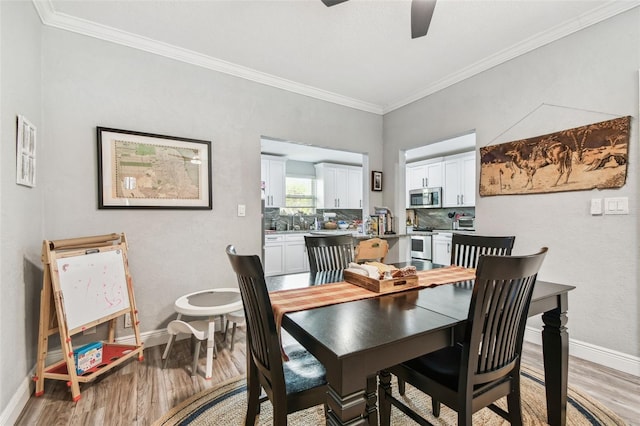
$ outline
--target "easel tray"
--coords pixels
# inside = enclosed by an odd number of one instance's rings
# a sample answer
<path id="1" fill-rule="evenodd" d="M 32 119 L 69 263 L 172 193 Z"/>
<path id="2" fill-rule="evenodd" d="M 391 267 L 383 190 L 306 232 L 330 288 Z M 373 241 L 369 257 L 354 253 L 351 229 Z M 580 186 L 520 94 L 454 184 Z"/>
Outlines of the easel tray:
<path id="1" fill-rule="evenodd" d="M 417 275 L 414 275 L 383 280 L 376 279 L 346 270 L 343 273 L 344 280 L 352 284 L 357 285 L 371 291 L 379 293 L 390 293 L 418 287 L 418 279 Z"/>

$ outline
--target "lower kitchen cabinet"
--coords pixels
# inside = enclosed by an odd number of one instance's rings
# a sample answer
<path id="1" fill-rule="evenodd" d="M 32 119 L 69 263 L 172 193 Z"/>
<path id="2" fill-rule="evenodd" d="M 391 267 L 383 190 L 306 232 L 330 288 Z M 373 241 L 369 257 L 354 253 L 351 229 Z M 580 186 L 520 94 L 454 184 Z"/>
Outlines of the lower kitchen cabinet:
<path id="1" fill-rule="evenodd" d="M 304 235 L 297 234 L 295 235 L 285 235 L 285 274 L 305 272 L 309 270 L 309 262 L 304 237 Z"/>
<path id="2" fill-rule="evenodd" d="M 264 265 L 263 265 L 265 276 L 281 275 L 285 273 L 285 250 L 284 235 L 265 235 L 264 261 Z"/>
<path id="3" fill-rule="evenodd" d="M 304 234 L 293 234 L 287 235 L 283 234 L 265 235 L 265 245 L 264 266 L 265 276 L 270 276 L 295 273 L 305 272 L 309 270 L 308 257 L 304 238 Z"/>
<path id="4" fill-rule="evenodd" d="M 452 235 L 453 234 L 448 233 L 444 233 L 442 234 L 437 234 L 432 237 L 432 245 L 433 243 L 432 252 L 432 261 L 434 264 L 447 265 L 447 266 L 451 264 Z"/>

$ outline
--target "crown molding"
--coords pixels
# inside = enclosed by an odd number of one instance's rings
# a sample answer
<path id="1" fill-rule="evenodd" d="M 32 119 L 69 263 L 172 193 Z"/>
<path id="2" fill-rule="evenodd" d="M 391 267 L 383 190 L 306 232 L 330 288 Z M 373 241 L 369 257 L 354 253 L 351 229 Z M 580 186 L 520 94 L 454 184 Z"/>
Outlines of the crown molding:
<path id="1" fill-rule="evenodd" d="M 50 0 L 32 0 L 43 24 L 52 27 L 115 43 L 208 69 L 284 90 L 360 110 L 381 115 L 382 107 L 378 105 L 348 97 L 299 83 L 208 56 L 197 52 L 145 37 L 94 22 L 55 11 Z"/>
<path id="2" fill-rule="evenodd" d="M 197 52 L 86 20 L 55 11 L 51 0 L 32 0 L 43 24 L 52 27 L 69 31 L 122 45 L 262 84 L 336 104 L 380 115 L 393 111 L 517 57 L 590 26 L 636 7 L 640 6 L 640 0 L 613 0 L 600 7 L 514 45 L 458 71 L 398 101 L 385 105 L 379 105 L 359 100 L 299 83 L 208 56 Z"/>
<path id="3" fill-rule="evenodd" d="M 415 93 L 394 103 L 383 106 L 383 115 L 400 108 L 494 67 L 543 46 L 619 14 L 640 6 L 640 0 L 619 1 L 614 0 L 602 6 L 536 35 L 481 60 L 450 75 Z"/>

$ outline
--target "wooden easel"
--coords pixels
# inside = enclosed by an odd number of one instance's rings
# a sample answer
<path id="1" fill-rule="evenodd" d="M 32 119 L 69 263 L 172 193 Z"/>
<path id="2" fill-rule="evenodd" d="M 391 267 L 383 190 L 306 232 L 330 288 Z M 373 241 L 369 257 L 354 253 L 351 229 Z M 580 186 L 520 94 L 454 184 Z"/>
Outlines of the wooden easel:
<path id="1" fill-rule="evenodd" d="M 80 397 L 79 383 L 88 382 L 137 355 L 140 362 L 143 360 L 143 345 L 140 338 L 138 315 L 136 307 L 132 282 L 128 267 L 127 246 L 125 234 L 112 233 L 107 235 L 85 237 L 51 241 L 43 240 L 42 259 L 44 272 L 41 299 L 37 366 L 35 379 L 36 385 L 36 396 L 41 396 L 44 392 L 44 379 L 65 380 L 71 389 L 73 402 L 79 401 Z M 85 261 L 93 265 L 94 260 L 99 262 L 104 256 L 115 260 L 118 281 L 127 280 L 118 284 L 119 288 L 126 291 L 126 295 L 119 298 L 117 303 L 104 304 L 108 307 L 108 314 L 103 315 L 102 311 L 89 309 L 80 316 L 73 312 L 66 312 L 70 309 L 75 310 L 73 306 L 65 305 L 65 292 L 68 301 L 76 297 L 82 297 L 95 282 L 94 272 L 79 272 L 91 274 L 81 292 L 65 283 L 66 262 Z M 101 364 L 84 372 L 81 376 L 77 374 L 73 351 L 72 336 L 85 330 L 108 321 L 108 339 L 103 344 L 103 359 Z M 136 345 L 115 345 L 115 333 L 117 318 L 130 313 Z M 48 337 L 59 333 L 63 359 L 48 366 L 45 365 L 48 349 Z M 84 271 L 80 267 L 74 270 Z M 60 264 L 63 270 L 61 277 Z M 73 321 L 70 325 L 67 320 Z"/>

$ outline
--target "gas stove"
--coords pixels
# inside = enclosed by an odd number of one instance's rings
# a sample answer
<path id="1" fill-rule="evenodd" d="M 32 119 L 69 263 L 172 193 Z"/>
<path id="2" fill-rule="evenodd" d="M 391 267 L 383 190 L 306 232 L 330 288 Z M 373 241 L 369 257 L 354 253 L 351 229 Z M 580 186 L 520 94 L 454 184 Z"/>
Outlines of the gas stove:
<path id="1" fill-rule="evenodd" d="M 415 232 L 430 232 L 434 231 L 435 228 L 433 227 L 414 227 L 413 230 Z"/>

